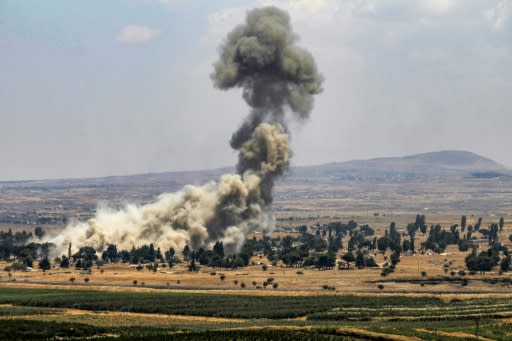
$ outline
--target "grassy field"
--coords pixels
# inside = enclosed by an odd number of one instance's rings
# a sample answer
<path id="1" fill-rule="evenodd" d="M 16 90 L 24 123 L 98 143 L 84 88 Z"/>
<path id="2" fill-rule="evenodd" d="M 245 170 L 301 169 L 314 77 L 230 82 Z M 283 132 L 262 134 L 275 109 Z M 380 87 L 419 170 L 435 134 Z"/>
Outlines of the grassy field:
<path id="1" fill-rule="evenodd" d="M 269 340 L 273 339 L 284 340 L 467 340 L 475 337 L 477 322 L 480 339 L 505 340 L 512 338 L 512 302 L 505 298 L 477 298 L 462 300 L 456 299 L 449 301 L 433 297 L 377 296 L 281 296 L 269 297 L 261 296 L 147 292 L 122 292 L 42 289 L 0 288 L 0 339 L 19 340 L 47 339 L 53 337 L 80 339 L 94 336 L 98 339 L 127 340 L 197 340 Z"/>

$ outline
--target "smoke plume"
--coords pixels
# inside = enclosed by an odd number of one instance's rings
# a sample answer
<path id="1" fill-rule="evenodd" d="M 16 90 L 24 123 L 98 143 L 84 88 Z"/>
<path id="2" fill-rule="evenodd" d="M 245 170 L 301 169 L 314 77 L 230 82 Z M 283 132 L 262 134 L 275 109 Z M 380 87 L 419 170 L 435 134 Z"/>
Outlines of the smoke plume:
<path id="1" fill-rule="evenodd" d="M 187 245 L 194 249 L 209 247 L 217 241 L 222 241 L 227 252 L 238 252 L 250 231 L 265 231 L 272 227 L 273 221 L 271 213 L 272 191 L 275 180 L 286 172 L 290 163 L 289 137 L 287 122 L 290 118 L 305 119 L 309 117 L 313 104 L 313 95 L 320 93 L 322 80 L 311 54 L 295 45 L 297 37 L 291 29 L 288 13 L 274 7 L 249 10 L 244 24 L 240 25 L 230 32 L 219 50 L 220 58 L 215 64 L 211 77 L 215 86 L 225 90 L 240 86 L 243 90 L 243 97 L 252 111 L 232 137 L 230 143 L 238 152 L 237 174 L 225 174 L 216 182 L 211 182 L 199 187 L 189 185 L 179 192 L 162 194 L 156 201 L 143 205 L 128 205 L 119 211 L 106 208 L 99 208 L 95 217 L 86 222 L 76 222 L 71 224 L 60 234 L 48 241 L 55 243 L 60 251 L 65 250 L 70 241 L 74 247 L 91 246 L 98 251 L 104 250 L 109 243 L 115 243 L 120 249 L 129 249 L 133 246 L 152 243 L 164 250 L 172 247 L 179 252 Z"/>

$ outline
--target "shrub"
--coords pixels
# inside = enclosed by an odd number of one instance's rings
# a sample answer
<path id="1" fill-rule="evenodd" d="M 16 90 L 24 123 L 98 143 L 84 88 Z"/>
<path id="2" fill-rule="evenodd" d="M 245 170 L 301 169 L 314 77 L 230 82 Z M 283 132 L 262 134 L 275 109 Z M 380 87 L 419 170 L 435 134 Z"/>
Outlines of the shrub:
<path id="1" fill-rule="evenodd" d="M 132 284 L 133 282 L 133 285 L 137 285 L 138 281 L 137 280 L 133 280 Z"/>
<path id="2" fill-rule="evenodd" d="M 90 280 L 87 276 L 85 279 L 84 277 L 84 282 L 87 283 L 89 283 Z"/>
<path id="3" fill-rule="evenodd" d="M 458 273 L 459 276 L 465 276 L 466 274 L 467 273 L 463 270 L 459 270 Z"/>
<path id="4" fill-rule="evenodd" d="M 380 274 L 382 277 L 386 277 L 389 274 L 393 272 L 394 272 L 394 268 L 390 267 L 384 267 L 381 272 Z"/>
<path id="5" fill-rule="evenodd" d="M 243 282 L 240 284 L 241 288 L 245 288 L 246 286 L 247 285 Z"/>
<path id="6" fill-rule="evenodd" d="M 262 270 L 265 271 L 267 271 L 268 270 L 268 266 L 265 264 L 262 265 Z"/>
<path id="7" fill-rule="evenodd" d="M 384 285 L 383 284 L 379 284 L 378 287 L 378 289 L 383 290 L 384 289 Z"/>
<path id="8" fill-rule="evenodd" d="M 422 271 L 421 274 L 422 277 L 426 277 L 427 276 L 427 272 L 426 271 Z"/>
<path id="9" fill-rule="evenodd" d="M 76 279 L 73 277 L 72 277 L 68 280 L 72 283 L 74 283 Z"/>
<path id="10" fill-rule="evenodd" d="M 274 282 L 272 286 L 274 289 L 277 289 L 279 286 L 277 282 Z"/>
<path id="11" fill-rule="evenodd" d="M 222 280 L 220 281 L 224 281 L 226 276 L 223 274 L 221 274 L 219 278 Z"/>

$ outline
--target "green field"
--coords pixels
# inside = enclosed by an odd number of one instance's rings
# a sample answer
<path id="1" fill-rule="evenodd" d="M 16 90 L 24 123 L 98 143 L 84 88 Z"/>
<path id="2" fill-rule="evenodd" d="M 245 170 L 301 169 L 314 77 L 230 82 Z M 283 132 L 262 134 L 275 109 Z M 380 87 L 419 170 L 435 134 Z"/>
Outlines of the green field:
<path id="1" fill-rule="evenodd" d="M 475 335 L 477 322 L 479 335 L 495 340 L 512 339 L 512 325 L 507 321 L 512 315 L 512 302 L 508 299 L 479 298 L 447 302 L 431 297 L 379 296 L 275 296 L 271 297 L 215 294 L 118 292 L 69 290 L 0 288 L 0 340 L 45 340 L 57 336 L 61 339 L 85 339 L 92 336 L 101 340 L 312 340 L 389 340 L 398 335 L 426 340 L 463 340 Z M 186 317 L 203 316 L 200 320 L 172 319 L 169 314 Z M 65 309 L 79 309 L 88 313 L 84 315 L 67 314 Z M 366 332 L 379 334 L 366 336 Z M 131 315 L 127 312 L 136 312 L 140 314 Z M 210 320 L 206 317 L 220 318 Z"/>

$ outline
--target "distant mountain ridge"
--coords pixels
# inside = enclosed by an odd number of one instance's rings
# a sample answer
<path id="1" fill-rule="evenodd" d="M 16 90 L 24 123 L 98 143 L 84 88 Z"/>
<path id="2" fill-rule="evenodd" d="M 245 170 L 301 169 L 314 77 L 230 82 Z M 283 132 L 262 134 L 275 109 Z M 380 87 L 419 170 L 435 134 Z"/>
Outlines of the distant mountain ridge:
<path id="1" fill-rule="evenodd" d="M 510 212 L 512 199 L 512 171 L 492 160 L 467 151 L 442 151 L 398 157 L 391 157 L 331 163 L 311 166 L 292 166 L 288 173 L 276 183 L 273 208 L 275 212 L 303 212 L 298 214 L 332 214 L 336 212 L 366 212 L 393 211 L 415 213 L 428 208 L 429 212 L 452 212 L 469 213 Z M 188 184 L 202 185 L 211 180 L 218 180 L 222 174 L 235 172 L 234 166 L 210 170 L 170 172 L 96 178 L 0 182 L 0 224 L 36 224 L 41 218 L 56 224 L 62 223 L 62 218 L 84 220 L 92 217 L 99 203 L 105 203 L 114 208 L 122 206 L 127 203 L 140 204 L 150 202 L 163 193 L 176 192 Z"/>
<path id="2" fill-rule="evenodd" d="M 322 179 L 337 180 L 387 180 L 425 178 L 445 176 L 456 176 L 486 178 L 491 178 L 503 176 L 512 176 L 512 170 L 490 159 L 468 151 L 447 150 L 447 151 L 432 152 L 398 157 L 386 157 L 362 160 L 355 160 L 329 163 L 311 166 L 296 166 L 292 167 L 289 174 L 285 176 L 284 181 L 289 182 L 313 181 Z M 210 180 L 214 180 L 226 172 L 234 172 L 233 166 L 208 170 L 185 171 L 154 173 L 119 176 L 112 176 L 96 178 L 43 180 L 25 181 L 12 181 L 0 182 L 0 188 L 51 187 L 88 187 L 119 186 L 126 187 L 150 185 L 159 186 L 167 190 L 180 188 L 187 184 L 201 184 Z"/>
<path id="3" fill-rule="evenodd" d="M 402 178 L 409 179 L 417 177 L 426 178 L 444 176 L 474 176 L 487 177 L 510 176 L 512 172 L 504 166 L 490 159 L 468 151 L 449 150 L 411 155 L 400 157 L 389 157 L 331 163 L 315 166 L 296 167 L 292 171 L 294 176 L 304 178 L 326 177 L 343 180 L 395 179 Z"/>

